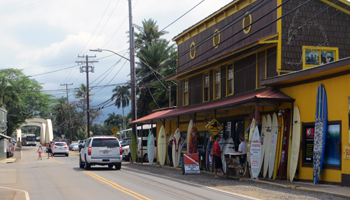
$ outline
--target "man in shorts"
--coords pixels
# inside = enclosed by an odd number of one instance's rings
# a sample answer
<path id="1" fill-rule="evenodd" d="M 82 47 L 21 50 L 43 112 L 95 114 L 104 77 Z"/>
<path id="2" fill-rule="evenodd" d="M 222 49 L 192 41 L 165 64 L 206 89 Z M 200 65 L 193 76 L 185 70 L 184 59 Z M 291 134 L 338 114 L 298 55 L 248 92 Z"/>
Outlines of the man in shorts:
<path id="1" fill-rule="evenodd" d="M 217 172 L 219 168 L 224 175 L 226 175 L 225 174 L 222 168 L 222 164 L 221 155 L 222 151 L 220 146 L 219 143 L 218 143 L 221 138 L 219 135 L 215 135 L 214 138 L 215 140 L 213 148 L 213 155 L 214 167 L 214 171 L 215 175 L 214 178 L 220 178 L 217 176 Z"/>

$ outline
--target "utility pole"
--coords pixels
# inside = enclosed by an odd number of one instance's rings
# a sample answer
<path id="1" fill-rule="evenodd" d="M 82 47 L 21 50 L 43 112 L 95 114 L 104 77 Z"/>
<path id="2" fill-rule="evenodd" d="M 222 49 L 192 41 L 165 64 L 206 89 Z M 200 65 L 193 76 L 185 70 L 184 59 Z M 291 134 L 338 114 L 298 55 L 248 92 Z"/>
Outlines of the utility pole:
<path id="1" fill-rule="evenodd" d="M 136 100 L 136 88 L 135 79 L 136 81 L 135 67 L 134 48 L 135 48 L 134 43 L 134 32 L 132 16 L 132 5 L 131 0 L 128 0 L 129 6 L 129 29 L 130 49 L 130 64 L 131 84 L 131 97 L 132 121 L 136 120 L 137 119 Z M 132 127 L 132 131 L 136 138 L 137 140 L 136 129 L 136 124 L 133 124 Z"/>
<path id="2" fill-rule="evenodd" d="M 73 85 L 73 83 L 69 84 L 65 83 L 67 84 L 59 84 L 62 86 L 66 86 L 67 100 L 68 112 L 69 116 L 68 129 L 70 137 L 70 143 L 72 143 L 72 135 L 70 129 L 71 131 L 71 118 L 70 111 L 69 98 L 68 94 L 69 90 L 68 89 L 68 85 Z"/>
<path id="3" fill-rule="evenodd" d="M 94 73 L 94 68 L 93 66 L 89 66 L 89 63 L 96 63 L 99 61 L 89 61 L 89 58 L 96 58 L 96 56 L 91 56 L 85 55 L 87 56 L 78 56 L 78 58 L 86 58 L 86 61 L 76 61 L 76 63 L 86 63 L 85 70 L 83 66 L 80 69 L 80 73 L 86 72 L 87 88 L 87 123 L 88 139 L 90 136 L 90 118 L 89 111 L 90 113 L 89 102 L 89 89 L 90 91 L 89 84 L 89 70 L 91 67 L 91 72 Z"/>

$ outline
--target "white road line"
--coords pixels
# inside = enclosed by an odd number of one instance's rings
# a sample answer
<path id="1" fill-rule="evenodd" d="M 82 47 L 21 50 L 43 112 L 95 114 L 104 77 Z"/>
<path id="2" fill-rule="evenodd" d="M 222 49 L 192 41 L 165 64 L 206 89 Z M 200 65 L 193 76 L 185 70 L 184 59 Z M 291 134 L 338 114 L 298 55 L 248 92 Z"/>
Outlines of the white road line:
<path id="1" fill-rule="evenodd" d="M 6 189 L 19 191 L 24 193 L 25 195 L 26 200 L 30 200 L 29 195 L 29 193 L 27 191 L 13 188 L 9 188 L 0 186 L 0 188 Z"/>

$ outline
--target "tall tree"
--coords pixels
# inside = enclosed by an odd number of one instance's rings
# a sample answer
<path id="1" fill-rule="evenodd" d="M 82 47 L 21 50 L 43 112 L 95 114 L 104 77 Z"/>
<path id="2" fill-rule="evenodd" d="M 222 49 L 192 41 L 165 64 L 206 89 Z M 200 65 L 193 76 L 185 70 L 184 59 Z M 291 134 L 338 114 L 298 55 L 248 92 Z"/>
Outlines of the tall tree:
<path id="1" fill-rule="evenodd" d="M 135 24 L 134 25 L 136 28 L 138 32 L 135 31 L 134 33 L 135 39 L 135 43 L 136 49 L 147 46 L 148 44 L 152 44 L 152 42 L 158 39 L 162 36 L 168 33 L 167 31 L 160 31 L 159 33 L 159 28 L 156 21 L 155 20 L 150 18 L 151 19 L 146 20 L 145 18 L 142 22 L 142 26 Z"/>
<path id="2" fill-rule="evenodd" d="M 123 129 L 125 129 L 126 125 L 125 126 L 124 109 L 125 107 L 129 106 L 130 100 L 130 94 L 129 89 L 125 86 L 117 86 L 112 90 L 113 94 L 111 98 L 113 100 L 115 100 L 115 106 L 117 106 L 118 110 L 121 106 L 122 107 L 123 125 Z"/>

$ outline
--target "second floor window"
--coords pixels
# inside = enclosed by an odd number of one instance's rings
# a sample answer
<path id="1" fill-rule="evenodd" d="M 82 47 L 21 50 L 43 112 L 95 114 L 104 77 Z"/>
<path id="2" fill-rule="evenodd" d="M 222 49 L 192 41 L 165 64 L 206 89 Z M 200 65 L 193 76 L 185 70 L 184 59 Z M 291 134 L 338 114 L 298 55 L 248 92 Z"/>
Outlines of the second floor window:
<path id="1" fill-rule="evenodd" d="M 221 87 L 221 76 L 220 69 L 221 68 L 217 69 L 213 72 L 215 72 L 214 90 L 214 99 L 219 99 L 221 96 L 221 92 L 220 94 L 221 90 L 220 91 Z"/>
<path id="2" fill-rule="evenodd" d="M 209 84 L 210 86 L 209 81 L 209 73 L 205 73 L 204 76 L 204 85 L 203 83 L 204 87 L 203 96 L 203 101 L 205 102 L 209 101 Z"/>
<path id="3" fill-rule="evenodd" d="M 188 84 L 188 80 L 185 80 L 184 83 L 184 102 L 183 100 L 184 104 L 184 105 L 188 105 L 189 101 L 189 93 L 188 89 L 189 91 Z"/>
<path id="4" fill-rule="evenodd" d="M 229 65 L 227 68 L 227 95 L 232 95 L 234 91 L 234 84 L 233 80 L 234 82 L 233 76 L 234 78 L 233 65 Z"/>

